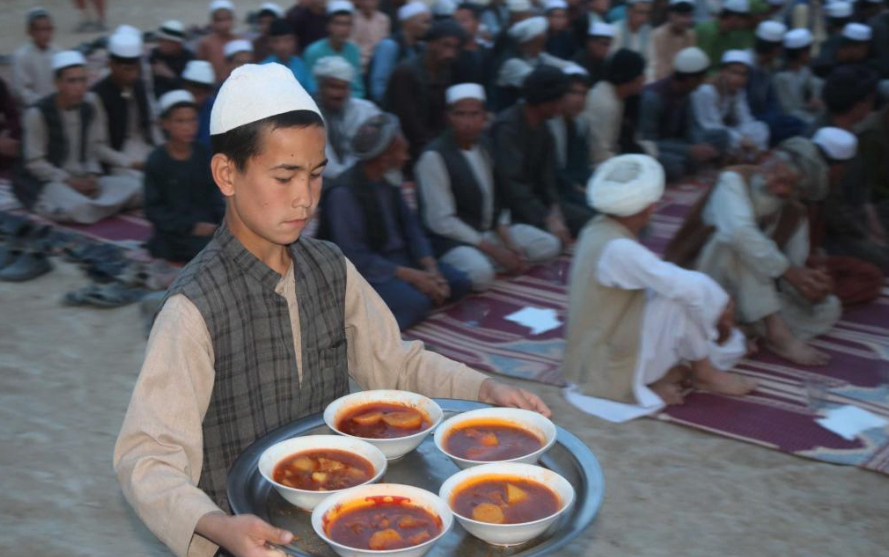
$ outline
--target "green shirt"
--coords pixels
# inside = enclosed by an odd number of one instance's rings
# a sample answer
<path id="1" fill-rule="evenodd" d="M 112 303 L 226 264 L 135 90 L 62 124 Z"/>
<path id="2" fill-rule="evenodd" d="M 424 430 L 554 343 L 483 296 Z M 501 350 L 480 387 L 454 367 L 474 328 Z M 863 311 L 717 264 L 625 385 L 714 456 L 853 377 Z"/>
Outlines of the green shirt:
<path id="1" fill-rule="evenodd" d="M 711 72 L 715 73 L 719 68 L 723 54 L 729 50 L 745 50 L 753 47 L 755 40 L 755 33 L 749 29 L 731 31 L 727 33 L 721 31 L 717 20 L 710 20 L 698 24 L 695 29 L 697 36 L 697 46 L 707 54 L 711 62 Z"/>

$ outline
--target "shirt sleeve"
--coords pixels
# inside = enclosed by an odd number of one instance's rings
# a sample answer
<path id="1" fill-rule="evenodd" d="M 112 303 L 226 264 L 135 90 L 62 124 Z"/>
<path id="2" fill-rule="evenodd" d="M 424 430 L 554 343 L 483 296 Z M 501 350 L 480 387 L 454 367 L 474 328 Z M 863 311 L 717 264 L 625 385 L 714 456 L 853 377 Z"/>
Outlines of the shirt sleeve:
<path id="1" fill-rule="evenodd" d="M 13 69 L 12 82 L 15 93 L 21 100 L 24 106 L 31 106 L 39 100 L 39 96 L 34 89 L 33 81 L 26 68 L 27 62 L 27 50 L 21 50 L 15 53 L 13 60 Z"/>
<path id="2" fill-rule="evenodd" d="M 455 202 L 451 188 L 450 179 L 443 161 L 438 153 L 431 151 L 427 151 L 419 159 L 415 170 L 418 186 L 418 192 L 422 199 L 423 213 L 422 217 L 425 224 L 432 232 L 471 245 L 478 245 L 482 239 L 482 235 L 476 230 L 461 220 L 457 215 Z"/>
<path id="3" fill-rule="evenodd" d="M 388 83 L 389 78 L 395 66 L 395 60 L 397 53 L 398 46 L 392 39 L 385 39 L 377 45 L 372 58 L 370 77 L 370 90 L 373 100 L 380 104 L 383 101 Z"/>
<path id="4" fill-rule="evenodd" d="M 357 271 L 351 262 L 347 261 L 347 278 L 345 312 L 349 367 L 353 379 L 364 389 L 395 389 L 412 391 L 431 397 L 455 398 L 469 400 L 477 400 L 480 387 L 487 377 L 481 373 L 434 352 L 426 350 L 422 341 L 403 341 L 396 320 L 385 303 Z"/>
<path id="5" fill-rule="evenodd" d="M 26 132 L 24 135 L 23 152 L 24 163 L 27 170 L 39 180 L 46 182 L 64 182 L 70 177 L 69 173 L 63 169 L 52 164 L 47 158 L 47 146 L 48 140 L 45 122 L 38 108 L 31 108 L 26 111 L 24 119 Z"/>
<path id="6" fill-rule="evenodd" d="M 209 332 L 197 308 L 185 296 L 177 295 L 168 299 L 155 322 L 148 343 L 146 357 L 132 396 L 114 451 L 114 468 L 126 499 L 149 529 L 178 556 L 214 555 L 215 548 L 210 542 L 194 533 L 198 520 L 206 514 L 220 510 L 197 485 L 202 469 L 202 421 L 209 405 L 214 379 L 214 357 Z"/>
<path id="7" fill-rule="evenodd" d="M 605 97 L 603 89 L 595 88 L 590 91 L 584 114 L 590 128 L 594 132 L 590 140 L 590 156 L 593 164 L 598 165 L 616 155 L 616 149 L 620 131 L 620 122 L 623 114 Z"/>
<path id="8" fill-rule="evenodd" d="M 717 106 L 718 98 L 716 90 L 713 86 L 708 84 L 700 87 L 692 94 L 692 108 L 694 117 L 698 125 L 705 130 L 724 130 L 728 132 L 730 137 L 730 141 L 733 148 L 737 147 L 741 140 L 741 136 L 738 131 L 725 125 L 720 114 Z"/>

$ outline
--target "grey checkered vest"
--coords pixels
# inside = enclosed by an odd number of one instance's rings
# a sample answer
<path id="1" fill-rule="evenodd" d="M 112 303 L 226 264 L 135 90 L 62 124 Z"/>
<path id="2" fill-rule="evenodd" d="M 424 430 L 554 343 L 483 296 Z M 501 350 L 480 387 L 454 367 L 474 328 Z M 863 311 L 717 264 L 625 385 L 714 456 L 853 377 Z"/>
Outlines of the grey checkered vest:
<path id="1" fill-rule="evenodd" d="M 289 422 L 323 410 L 327 404 L 348 392 L 347 344 L 345 330 L 346 269 L 344 256 L 334 244 L 302 237 L 289 248 L 293 259 L 301 336 L 303 380 L 299 379 L 287 301 L 274 290 L 281 277 L 251 254 L 223 224 L 205 249 L 185 267 L 166 295 L 183 294 L 197 307 L 208 327 L 215 357 L 215 378 L 210 403 L 203 422 L 203 466 L 199 485 L 222 509 L 229 510 L 226 489 L 227 472 L 237 456 L 256 439 Z"/>

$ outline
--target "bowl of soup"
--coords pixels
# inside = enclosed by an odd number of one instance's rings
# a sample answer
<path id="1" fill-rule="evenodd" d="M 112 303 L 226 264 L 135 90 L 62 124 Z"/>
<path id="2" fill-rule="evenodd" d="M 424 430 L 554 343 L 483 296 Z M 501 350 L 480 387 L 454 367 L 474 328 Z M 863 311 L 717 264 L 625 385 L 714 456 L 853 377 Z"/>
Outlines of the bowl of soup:
<path id="1" fill-rule="evenodd" d="M 438 449 L 445 453 L 462 469 L 494 462 L 536 463 L 539 459 L 556 441 L 556 427 L 550 420 L 538 413 L 526 410 L 509 408 L 485 408 L 461 413 L 445 421 L 436 431 L 434 439 Z"/>
<path id="2" fill-rule="evenodd" d="M 541 535 L 551 528 L 572 505 L 575 498 L 575 490 L 567 480 L 555 472 L 535 465 L 515 463 L 498 463 L 478 466 L 463 470 L 446 480 L 439 491 L 440 498 L 447 502 L 457 521 L 472 535 L 494 545 L 509 546 L 525 543 Z"/>
<path id="3" fill-rule="evenodd" d="M 362 557 L 385 554 L 401 557 L 420 557 L 430 550 L 434 543 L 448 532 L 453 524 L 453 516 L 447 504 L 435 494 L 416 487 L 397 484 L 373 484 L 352 488 L 336 494 L 326 499 L 314 509 L 311 520 L 314 531 L 341 557 Z"/>
<path id="4" fill-rule="evenodd" d="M 381 451 L 369 443 L 360 440 L 334 435 L 313 435 L 293 438 L 277 443 L 265 450 L 259 460 L 258 466 L 261 474 L 285 500 L 304 510 L 311 511 L 319 503 L 333 493 L 357 486 L 378 481 L 387 470 L 387 460 Z"/>
<path id="5" fill-rule="evenodd" d="M 429 398 L 412 392 L 393 390 L 374 390 L 355 393 L 340 398 L 328 405 L 324 413 L 324 420 L 329 428 L 342 435 L 363 440 L 379 448 L 389 460 L 397 459 L 414 450 L 441 421 L 443 413 L 439 405 Z"/>

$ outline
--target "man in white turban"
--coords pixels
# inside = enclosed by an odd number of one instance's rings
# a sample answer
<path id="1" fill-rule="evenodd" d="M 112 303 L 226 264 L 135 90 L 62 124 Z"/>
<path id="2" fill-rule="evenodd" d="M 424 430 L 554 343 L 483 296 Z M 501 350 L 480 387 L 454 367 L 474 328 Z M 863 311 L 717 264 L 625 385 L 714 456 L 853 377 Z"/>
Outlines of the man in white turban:
<path id="1" fill-rule="evenodd" d="M 548 27 L 547 18 L 540 16 L 527 19 L 515 24 L 509 29 L 508 34 L 515 42 L 517 49 L 518 55 L 505 61 L 498 72 L 497 83 L 499 87 L 517 89 L 521 87 L 525 78 L 529 75 L 534 68 L 540 65 L 548 65 L 563 69 L 571 65 L 569 61 L 553 56 L 545 51 Z"/>
<path id="2" fill-rule="evenodd" d="M 654 158 L 644 155 L 623 155 L 610 159 L 598 167 L 587 187 L 588 201 L 601 214 L 585 227 L 578 242 L 571 274 L 566 346 L 562 372 L 569 385 L 565 392 L 567 400 L 582 410 L 613 421 L 622 421 L 657 411 L 666 404 L 682 404 L 684 390 L 690 386 L 717 393 L 742 396 L 756 387 L 753 381 L 728 371 L 745 353 L 746 345 L 743 335 L 733 327 L 733 304 L 720 285 L 702 273 L 688 271 L 664 261 L 637 241 L 639 232 L 647 225 L 664 190 L 664 170 Z"/>

